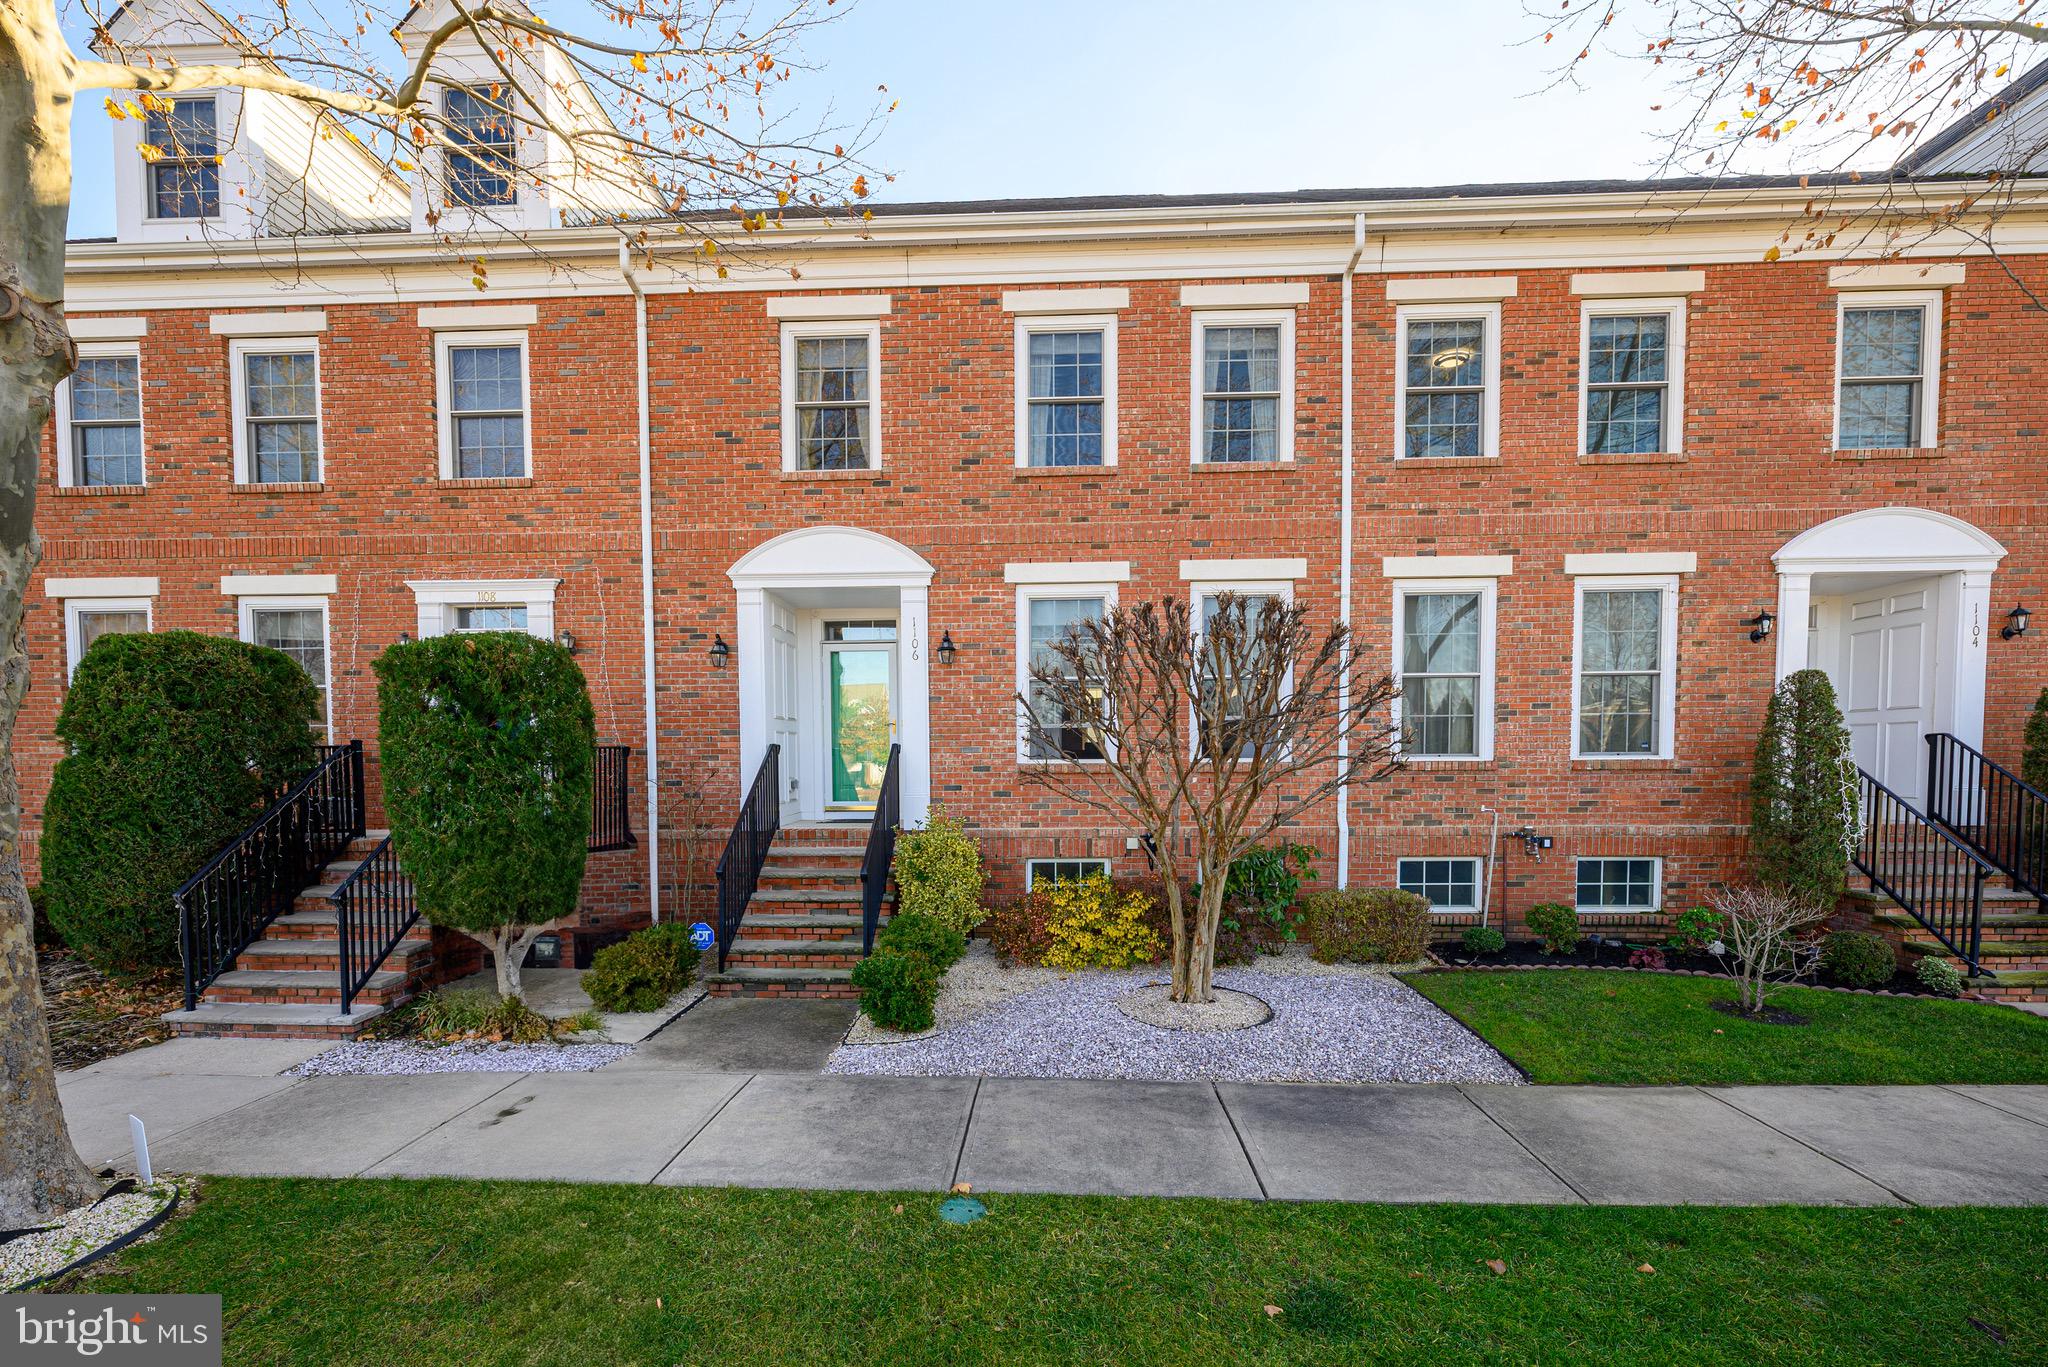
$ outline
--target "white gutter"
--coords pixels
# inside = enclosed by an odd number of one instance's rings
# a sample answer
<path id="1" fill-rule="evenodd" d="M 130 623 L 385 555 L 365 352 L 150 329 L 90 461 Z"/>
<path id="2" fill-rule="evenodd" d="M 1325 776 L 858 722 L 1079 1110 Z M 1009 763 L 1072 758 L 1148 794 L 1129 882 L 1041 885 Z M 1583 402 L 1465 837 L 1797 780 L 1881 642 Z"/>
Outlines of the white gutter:
<path id="1" fill-rule="evenodd" d="M 1348 780 L 1350 768 L 1350 732 L 1351 666 L 1353 654 L 1350 632 L 1353 616 L 1353 488 L 1354 466 L 1353 401 L 1354 382 L 1353 291 L 1356 270 L 1365 248 L 1366 217 L 1362 212 L 1355 216 L 1352 251 L 1342 274 L 1341 328 L 1340 545 L 1340 589 L 1339 622 L 1346 632 L 1339 683 L 1339 707 L 1345 721 L 1338 738 L 1339 787 L 1337 793 L 1337 887 L 1348 887 L 1350 846 Z"/>
<path id="2" fill-rule="evenodd" d="M 646 846 L 650 908 L 654 924 L 661 921 L 661 879 L 658 764 L 658 731 L 656 717 L 656 661 L 652 527 L 649 345 L 646 299 L 639 276 L 632 266 L 630 242 L 622 236 L 618 241 L 619 269 L 634 298 L 636 337 L 636 379 L 638 455 L 638 509 L 639 519 L 644 730 L 646 761 Z"/>

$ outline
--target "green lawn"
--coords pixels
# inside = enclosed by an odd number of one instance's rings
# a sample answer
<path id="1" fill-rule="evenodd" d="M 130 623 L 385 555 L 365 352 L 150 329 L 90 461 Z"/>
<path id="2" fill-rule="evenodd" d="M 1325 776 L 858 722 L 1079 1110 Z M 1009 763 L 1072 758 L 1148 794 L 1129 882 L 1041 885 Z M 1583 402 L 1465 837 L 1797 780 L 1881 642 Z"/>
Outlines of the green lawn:
<path id="1" fill-rule="evenodd" d="M 1404 979 L 1521 1066 L 1536 1083 L 1641 1084 L 1781 1084 L 2048 1083 L 2048 1020 L 2006 1008 L 1928 999 L 1880 998 L 1801 988 L 1777 989 L 1770 1003 L 1809 1018 L 1802 1027 L 1754 1023 L 1710 1009 L 1709 1003 L 1737 996 L 1733 982 L 1720 979 L 1571 970 L 1424 972 Z"/>
<path id="2" fill-rule="evenodd" d="M 674 1363 L 1121 1364 L 1328 1363 L 1389 1360 L 1612 1363 L 2021 1362 L 2048 1359 L 2048 1280 L 2037 1257 L 2042 1211 L 1381 1206 L 989 1196 L 990 1218 L 963 1228 L 937 1220 L 938 1194 L 838 1194 L 506 1183 L 219 1179 L 160 1239 L 121 1253 L 117 1265 L 66 1291 L 222 1294 L 227 1362 L 314 1367 L 519 1364 L 669 1367 Z M 1972 1317 L 2008 1337 L 2002 1347 Z"/>

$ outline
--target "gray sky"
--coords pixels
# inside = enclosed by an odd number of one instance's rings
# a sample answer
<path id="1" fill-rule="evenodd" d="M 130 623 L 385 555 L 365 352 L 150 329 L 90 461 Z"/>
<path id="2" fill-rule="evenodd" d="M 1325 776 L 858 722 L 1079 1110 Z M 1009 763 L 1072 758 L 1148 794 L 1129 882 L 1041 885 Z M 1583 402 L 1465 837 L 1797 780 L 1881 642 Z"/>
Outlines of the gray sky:
<path id="1" fill-rule="evenodd" d="M 1550 52 L 1523 41 L 1532 29 L 1517 0 L 1263 0 L 1015 0 L 865 0 L 815 41 L 813 53 L 828 69 L 812 88 L 849 109 L 864 109 L 882 82 L 901 103 L 870 156 L 898 177 L 876 197 L 897 200 L 1439 184 L 1648 175 L 1659 153 L 1643 70 L 1604 64 L 1599 92 L 1543 91 Z M 110 130 L 97 93 L 81 100 L 74 131 L 76 170 L 72 236 L 111 234 Z"/>

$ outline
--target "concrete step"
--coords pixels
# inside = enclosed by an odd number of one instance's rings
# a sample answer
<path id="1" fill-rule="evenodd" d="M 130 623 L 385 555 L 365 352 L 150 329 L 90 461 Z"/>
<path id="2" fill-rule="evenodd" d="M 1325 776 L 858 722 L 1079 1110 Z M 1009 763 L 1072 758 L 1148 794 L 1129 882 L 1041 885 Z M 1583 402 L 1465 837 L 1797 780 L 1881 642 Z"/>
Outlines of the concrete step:
<path id="1" fill-rule="evenodd" d="M 728 955 L 727 972 L 741 968 L 785 968 L 851 970 L 862 958 L 862 940 L 857 934 L 849 937 L 829 939 L 747 938 L 734 940 Z"/>
<path id="2" fill-rule="evenodd" d="M 1966 984 L 1966 991 L 2000 1001 L 2027 1002 L 2048 1002 L 2048 971 L 2000 971 L 1994 978 L 1969 980 Z"/>
<path id="3" fill-rule="evenodd" d="M 290 1038 L 351 1038 L 389 1009 L 384 1005 L 357 1000 L 345 1017 L 332 1005 L 301 1005 L 201 1003 L 195 1010 L 164 1013 L 161 1018 L 176 1034 L 198 1036 L 244 1036 Z"/>
<path id="4" fill-rule="evenodd" d="M 837 869 L 807 865 L 764 866 L 758 886 L 763 889 L 788 890 L 857 890 L 862 886 L 858 868 Z"/>
<path id="5" fill-rule="evenodd" d="M 807 939 L 833 939 L 859 933 L 863 918 L 857 913 L 750 912 L 742 921 L 739 934 L 745 938 Z M 877 924 L 887 924 L 885 915 Z"/>
<path id="6" fill-rule="evenodd" d="M 279 937 L 260 940 L 242 950 L 235 964 L 236 969 L 337 973 L 342 942 L 334 938 Z M 384 961 L 385 966 L 397 970 L 412 971 L 420 960 L 432 955 L 431 939 L 407 937 L 401 939 Z"/>
<path id="7" fill-rule="evenodd" d="M 711 996 L 726 996 L 854 999 L 859 995 L 850 982 L 851 969 L 729 966 L 725 971 L 708 975 L 704 980 Z"/>
<path id="8" fill-rule="evenodd" d="M 1982 967 L 2003 976 L 2009 971 L 2016 972 L 2048 971 L 2048 945 L 2023 945 L 1986 940 L 1979 945 L 1979 962 Z M 1910 941 L 1902 946 L 1905 953 L 1915 957 L 1933 956 L 1948 959 L 1955 967 L 1962 968 L 1962 960 L 1937 943 Z"/>
<path id="9" fill-rule="evenodd" d="M 807 864 L 842 869 L 850 868 L 856 871 L 865 855 L 865 843 L 830 844 L 812 841 L 802 841 L 785 845 L 771 846 L 765 867 L 770 869 L 789 864 Z"/>
<path id="10" fill-rule="evenodd" d="M 204 991 L 203 1000 L 210 1004 L 262 1004 L 310 1006 L 340 1003 L 340 985 L 336 972 L 236 969 L 219 975 Z M 358 1001 L 374 1004 L 387 1004 L 407 992 L 410 976 L 407 972 L 386 968 L 373 973 L 357 995 Z"/>
<path id="11" fill-rule="evenodd" d="M 290 939 L 334 939 L 338 913 L 330 902 L 317 909 L 293 911 L 275 918 L 265 933 L 267 940 Z M 432 926 L 422 918 L 405 932 L 403 942 L 426 941 L 432 939 Z"/>
<path id="12" fill-rule="evenodd" d="M 857 882 L 849 886 L 809 889 L 781 889 L 765 886 L 758 888 L 750 903 L 750 911 L 755 910 L 840 907 L 850 904 L 858 908 L 863 893 Z"/>
<path id="13" fill-rule="evenodd" d="M 788 824 L 778 829 L 774 849 L 785 849 L 796 846 L 832 846 L 864 849 L 869 832 L 870 820 L 865 814 L 856 821 Z"/>

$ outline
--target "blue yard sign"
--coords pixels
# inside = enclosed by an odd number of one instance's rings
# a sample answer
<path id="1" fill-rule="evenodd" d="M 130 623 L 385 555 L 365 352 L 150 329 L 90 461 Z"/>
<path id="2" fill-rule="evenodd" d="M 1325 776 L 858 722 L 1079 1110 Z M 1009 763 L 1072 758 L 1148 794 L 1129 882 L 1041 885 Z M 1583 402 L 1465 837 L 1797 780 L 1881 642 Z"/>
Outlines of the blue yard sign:
<path id="1" fill-rule="evenodd" d="M 693 947 L 702 950 L 710 948 L 714 942 L 715 937 L 713 929 L 709 924 L 701 921 L 693 924 L 690 928 L 690 940 Z"/>

